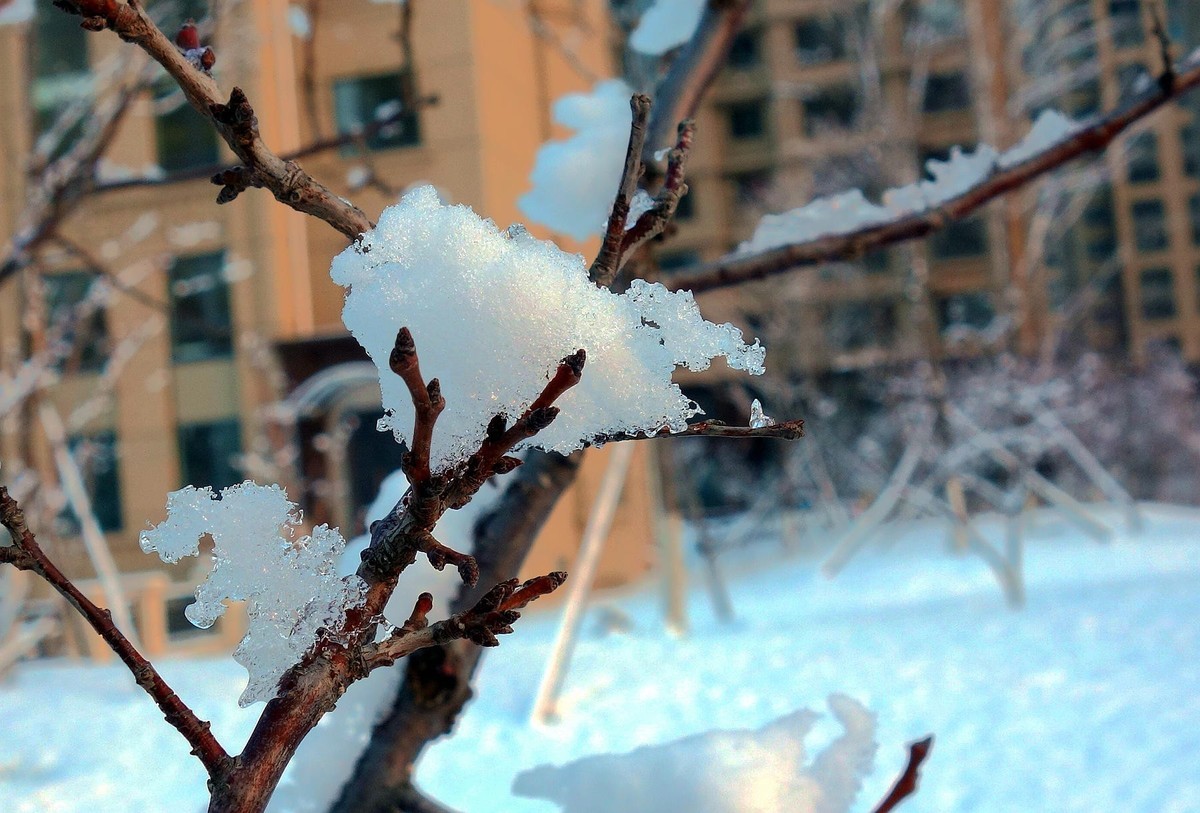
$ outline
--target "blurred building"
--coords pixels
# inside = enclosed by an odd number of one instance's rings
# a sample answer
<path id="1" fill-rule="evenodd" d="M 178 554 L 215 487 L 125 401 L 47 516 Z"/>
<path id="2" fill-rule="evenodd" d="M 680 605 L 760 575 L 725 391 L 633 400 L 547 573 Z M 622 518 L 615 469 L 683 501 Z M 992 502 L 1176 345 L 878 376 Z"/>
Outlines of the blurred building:
<path id="1" fill-rule="evenodd" d="M 922 2 L 868 3 L 861 0 L 761 0 L 734 44 L 729 63 L 698 117 L 699 134 L 677 234 L 656 253 L 663 273 L 719 257 L 749 237 L 761 214 L 795 208 L 816 196 L 858 187 L 870 197 L 918 178 L 926 161 L 983 141 L 1005 148 L 1021 138 L 1038 110 L 1055 106 L 1078 118 L 1112 109 L 1121 97 L 1161 68 L 1150 3 L 1136 0 L 926 0 Z M 1041 197 L 1030 192 L 993 204 L 977 217 L 952 224 L 929 239 L 864 257 L 862 261 L 801 270 L 781 279 L 705 296 L 707 312 L 742 323 L 771 341 L 774 360 L 787 359 L 798 372 L 849 371 L 896 361 L 987 349 L 1004 323 L 1014 324 L 1014 343 L 1030 353 L 1057 333 L 1142 359 L 1149 342 L 1172 342 L 1192 362 L 1200 361 L 1200 139 L 1193 103 L 1174 105 L 1148 119 L 1106 155 L 1102 177 L 1083 163 L 1046 182 Z M 1186 0 L 1169 0 L 1167 26 L 1177 46 L 1200 43 L 1200 9 Z"/>
<path id="2" fill-rule="evenodd" d="M 275 203 L 267 192 L 252 190 L 221 207 L 208 177 L 233 156 L 164 76 L 136 98 L 97 171 L 96 190 L 59 225 L 31 271 L 0 288 L 0 367 L 14 377 L 28 358 L 66 342 L 57 382 L 41 395 L 62 418 L 96 517 L 122 570 L 132 574 L 159 566 L 138 549 L 137 532 L 164 517 L 166 494 L 184 484 L 226 486 L 247 478 L 286 483 L 305 509 L 305 522 L 339 524 L 348 537 L 362 532 L 363 512 L 385 475 L 399 467 L 399 448 L 374 430 L 380 411 L 377 378 L 339 320 L 344 291 L 328 279 L 329 261 L 347 243 L 333 228 Z M 520 220 L 514 201 L 525 191 L 536 148 L 551 135 L 551 101 L 609 71 L 604 3 L 546 0 L 530 6 L 479 0 L 446 0 L 412 5 L 362 1 L 293 4 L 276 0 L 220 4 L 216 21 L 207 18 L 208 2 L 150 3 L 169 33 L 191 16 L 211 31 L 221 87 L 242 86 L 254 105 L 265 141 L 283 155 L 360 131 L 361 136 L 302 158 L 308 172 L 375 215 L 409 185 L 426 182 L 502 224 Z M 70 16 L 41 2 L 12 5 L 0 35 L 0 241 L 14 234 L 37 163 L 37 140 L 58 126 L 64 137 L 43 159 L 64 153 L 89 120 L 71 116 L 138 52 L 109 33 L 88 33 Z M 559 505 L 528 564 L 545 571 L 571 562 L 607 454 L 590 452 L 578 486 Z M 635 465 L 599 582 L 621 581 L 647 567 L 649 519 L 644 466 Z M 60 478 L 36 408 L 5 414 L 0 445 L 8 484 L 27 460 L 49 485 Z M 69 575 L 91 575 L 70 507 L 59 504 L 36 524 Z M 167 637 L 190 631 L 180 612 L 195 579 L 180 567 L 173 587 L 153 578 L 154 590 L 168 592 Z M 87 308 L 99 280 L 117 289 L 104 307 Z"/>

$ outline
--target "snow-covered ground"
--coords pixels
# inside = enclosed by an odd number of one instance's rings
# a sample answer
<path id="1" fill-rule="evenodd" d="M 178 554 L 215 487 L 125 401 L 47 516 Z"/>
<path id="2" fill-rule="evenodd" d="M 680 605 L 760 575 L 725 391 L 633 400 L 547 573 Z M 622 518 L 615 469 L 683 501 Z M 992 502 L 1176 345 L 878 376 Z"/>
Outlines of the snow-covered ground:
<path id="1" fill-rule="evenodd" d="M 453 738 L 433 746 L 417 772 L 424 789 L 464 812 L 550 813 L 558 808 L 549 802 L 510 796 L 513 777 L 542 763 L 561 765 L 585 756 L 661 744 L 711 729 L 753 729 L 804 707 L 824 714 L 806 744 L 813 755 L 842 732 L 827 713 L 826 697 L 842 692 L 878 714 L 879 756 L 855 809 L 868 810 L 903 767 L 907 743 L 932 731 L 937 738 L 918 796 L 905 803 L 904 811 L 1112 811 L 1158 813 L 1200 809 L 1200 512 L 1151 505 L 1146 530 L 1097 546 L 1051 516 L 1036 524 L 1027 557 L 1028 608 L 1019 614 L 1008 610 L 987 568 L 976 558 L 946 556 L 943 532 L 921 523 L 886 528 L 889 547 L 874 546 L 831 582 L 819 575 L 815 561 L 794 557 L 767 566 L 763 559 L 730 580 L 739 620 L 728 627 L 715 622 L 702 589 L 691 597 L 691 634 L 678 639 L 664 632 L 654 589 L 603 598 L 598 604 L 620 608 L 634 623 L 628 633 L 602 635 L 594 617 L 575 654 L 558 725 L 531 727 L 528 714 L 557 621 L 551 614 L 532 615 L 488 657 L 475 700 Z M 204 776 L 180 740 L 121 669 L 62 663 L 25 664 L 0 691 L 0 811 L 190 811 L 203 809 Z M 214 728 L 229 749 L 241 746 L 260 707 L 237 708 L 246 673 L 230 660 L 162 663 L 163 674 Z"/>

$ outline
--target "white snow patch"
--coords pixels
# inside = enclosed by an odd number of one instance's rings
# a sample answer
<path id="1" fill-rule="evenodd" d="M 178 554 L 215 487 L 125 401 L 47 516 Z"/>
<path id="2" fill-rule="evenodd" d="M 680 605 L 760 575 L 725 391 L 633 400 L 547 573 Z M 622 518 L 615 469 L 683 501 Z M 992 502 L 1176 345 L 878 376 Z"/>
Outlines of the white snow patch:
<path id="1" fill-rule="evenodd" d="M 629 47 L 636 51 L 651 55 L 660 55 L 689 41 L 695 32 L 707 3 L 703 0 L 657 0 L 642 15 L 629 40 Z"/>
<path id="2" fill-rule="evenodd" d="M 300 6 L 293 4 L 288 7 L 287 16 L 289 27 L 293 35 L 301 39 L 306 40 L 310 38 L 312 33 L 311 21 L 306 11 Z"/>
<path id="3" fill-rule="evenodd" d="M 843 813 L 849 810 L 875 760 L 875 716 L 852 698 L 835 694 L 828 698 L 829 707 L 845 731 L 806 767 L 805 741 L 819 715 L 804 709 L 784 716 L 756 730 L 710 731 L 662 745 L 644 746 L 629 753 L 589 756 L 560 767 L 545 765 L 518 774 L 512 786 L 515 795 L 549 800 L 559 804 L 563 813 L 658 813 L 671 810 L 693 813 Z"/>
<path id="4" fill-rule="evenodd" d="M 11 25 L 25 23 L 31 20 L 34 15 L 34 0 L 8 0 L 7 3 L 0 4 L 0 25 Z"/>
<path id="5" fill-rule="evenodd" d="M 1030 130 L 1020 142 L 1002 154 L 998 163 L 1003 169 L 1023 162 L 1067 139 L 1080 129 L 1081 125 L 1059 111 L 1053 110 L 1045 110 L 1040 113 Z"/>
<path id="6" fill-rule="evenodd" d="M 261 486 L 248 481 L 222 490 L 219 499 L 212 489 L 189 486 L 168 495 L 167 520 L 139 535 L 144 552 L 156 551 L 164 561 L 173 563 L 185 556 L 199 555 L 198 540 L 208 534 L 214 540 L 213 570 L 196 591 L 196 601 L 185 609 L 186 616 L 196 627 L 208 628 L 226 611 L 225 601 L 248 601 L 248 630 L 233 657 L 247 669 L 250 679 L 238 703 L 243 706 L 274 698 L 280 677 L 313 646 L 321 629 L 334 630 L 343 622 L 346 610 L 359 603 L 367 585 L 356 576 L 338 578 L 335 564 L 346 544 L 338 532 L 322 524 L 311 535 L 295 539 L 295 528 L 300 522 L 298 508 L 278 485 Z"/>
<path id="7" fill-rule="evenodd" d="M 334 282 L 350 288 L 343 314 L 344 322 L 379 367 L 385 416 L 379 424 L 403 440 L 411 430 L 413 415 L 410 393 L 387 363 L 399 328 L 408 326 L 415 340 L 423 376 L 439 378 L 447 404 L 434 433 L 431 462 L 436 469 L 459 463 L 478 448 L 490 419 L 497 415 L 516 420 L 540 392 L 563 358 L 582 348 L 589 354 L 581 382 L 555 402 L 562 414 L 529 444 L 565 454 L 602 434 L 618 432 L 655 432 L 666 426 L 678 432 L 699 410 L 670 379 L 677 366 L 705 370 L 714 357 L 723 356 L 732 368 L 760 375 L 766 351 L 757 343 L 746 345 L 738 328 L 704 321 L 691 294 L 635 279 L 626 293 L 616 294 L 590 283 L 582 256 L 568 254 L 550 242 L 536 240 L 518 225 L 503 233 L 464 205 L 443 206 L 429 186 L 415 190 L 381 214 L 379 225 L 335 258 L 331 271 Z"/>
<path id="8" fill-rule="evenodd" d="M 605 80 L 597 84 L 591 93 L 570 94 L 555 101 L 552 114 L 556 123 L 576 131 L 568 140 L 547 142 L 538 151 L 530 178 L 533 188 L 518 200 L 519 209 L 532 221 L 580 241 L 600 233 L 607 219 L 621 176 L 629 135 L 631 117 L 630 108 L 631 89 L 621 80 Z"/>
<path id="9" fill-rule="evenodd" d="M 1059 143 L 1077 131 L 1080 125 L 1058 111 L 1042 111 L 1028 134 L 1014 147 L 1002 153 L 987 144 L 979 145 L 973 153 L 955 146 L 946 160 L 929 160 L 925 168 L 929 177 L 905 186 L 884 191 L 881 204 L 872 203 L 857 189 L 813 200 L 804 206 L 783 213 L 766 215 L 760 221 L 753 236 L 738 246 L 736 254 L 751 254 L 832 235 L 846 234 L 894 219 L 930 210 L 958 197 L 985 180 L 994 172 L 1024 162 Z"/>

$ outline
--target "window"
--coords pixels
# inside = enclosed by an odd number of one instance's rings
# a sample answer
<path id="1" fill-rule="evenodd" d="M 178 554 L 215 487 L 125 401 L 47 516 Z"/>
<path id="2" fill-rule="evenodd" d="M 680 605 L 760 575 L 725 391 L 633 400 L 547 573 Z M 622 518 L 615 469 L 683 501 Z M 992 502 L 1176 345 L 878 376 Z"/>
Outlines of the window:
<path id="1" fill-rule="evenodd" d="M 659 270 L 665 275 L 698 265 L 701 261 L 699 254 L 695 251 L 675 251 L 658 253 L 656 257 Z"/>
<path id="2" fill-rule="evenodd" d="M 933 234 L 929 239 L 930 252 L 935 259 L 944 260 L 981 256 L 987 252 L 988 245 L 985 224 L 980 218 L 952 221 L 943 229 Z"/>
<path id="3" fill-rule="evenodd" d="M 213 422 L 183 425 L 178 428 L 178 440 L 182 482 L 200 487 L 209 486 L 215 490 L 239 483 L 243 478 L 235 459 L 241 452 L 240 426 L 237 418 Z"/>
<path id="4" fill-rule="evenodd" d="M 851 302 L 833 305 L 829 308 L 826 329 L 826 334 L 831 347 L 836 350 L 849 352 L 877 346 L 886 346 L 892 343 L 896 325 L 895 304 L 883 302 Z"/>
<path id="5" fill-rule="evenodd" d="M 1181 134 L 1185 174 L 1192 178 L 1200 178 L 1200 122 L 1193 121 L 1184 127 Z"/>
<path id="6" fill-rule="evenodd" d="M 1126 156 L 1130 183 L 1152 182 L 1159 179 L 1160 175 L 1158 159 L 1157 138 L 1155 134 L 1147 131 L 1138 134 L 1129 140 Z"/>
<path id="7" fill-rule="evenodd" d="M 1139 11 L 1139 0 L 1109 0 L 1109 14 L 1113 40 L 1114 45 L 1119 48 L 1139 46 L 1145 38 Z"/>
<path id="8" fill-rule="evenodd" d="M 735 139 L 749 139 L 762 137 L 766 132 L 766 102 L 762 100 L 751 101 L 732 104 L 727 107 L 727 117 L 730 136 Z"/>
<path id="9" fill-rule="evenodd" d="M 807 135 L 811 137 L 832 131 L 840 131 L 854 127 L 859 113 L 859 103 L 857 91 L 852 85 L 825 87 L 803 100 L 804 129 Z"/>
<path id="10" fill-rule="evenodd" d="M 73 437 L 68 440 L 68 447 L 80 471 L 93 514 L 102 531 L 109 532 L 121 530 L 123 525 L 120 492 L 117 443 L 115 434 L 111 431 Z M 59 534 L 71 535 L 80 533 L 80 524 L 72 508 L 69 504 L 59 516 L 57 522 Z"/>
<path id="11" fill-rule="evenodd" d="M 684 221 L 692 219 L 695 215 L 695 201 L 696 201 L 694 184 L 689 181 L 687 192 L 679 199 L 674 216 L 674 220 L 679 221 Z"/>
<path id="12" fill-rule="evenodd" d="M 382 150 L 420 144 L 419 120 L 416 111 L 405 111 L 401 101 L 405 96 L 405 88 L 409 81 L 407 74 L 398 71 L 385 74 L 341 79 L 334 83 L 334 103 L 336 124 L 339 134 L 348 134 L 361 131 L 372 123 L 394 119 L 388 126 L 372 133 L 365 141 L 370 150 Z"/>
<path id="13" fill-rule="evenodd" d="M 1163 203 L 1159 200 L 1145 200 L 1133 203 L 1132 208 L 1136 246 L 1139 251 L 1156 251 L 1166 249 L 1169 242 L 1165 219 L 1165 211 Z"/>
<path id="14" fill-rule="evenodd" d="M 1191 222 L 1193 244 L 1200 246 L 1200 194 L 1195 194 L 1189 200 L 1189 210 Z"/>
<path id="15" fill-rule="evenodd" d="M 735 204 L 743 205 L 748 204 L 761 205 L 770 191 L 772 178 L 770 172 L 763 170 L 756 170 L 734 174 L 730 176 L 734 188 Z"/>
<path id="16" fill-rule="evenodd" d="M 845 59 L 849 56 L 850 50 L 848 43 L 848 26 L 845 18 L 832 16 L 801 19 L 794 26 L 794 39 L 797 59 L 801 64 L 810 65 Z"/>
<path id="17" fill-rule="evenodd" d="M 928 78 L 925 89 L 923 109 L 925 113 L 933 114 L 954 111 L 970 110 L 971 104 L 970 84 L 965 73 L 958 72 L 947 74 L 934 74 Z"/>
<path id="18" fill-rule="evenodd" d="M 97 278 L 92 274 L 81 270 L 46 275 L 43 279 L 48 319 L 52 329 L 62 329 L 62 340 L 66 346 L 63 363 L 59 367 L 60 372 L 95 372 L 102 369 L 109 354 L 109 339 L 105 308 L 86 301 Z"/>
<path id="19" fill-rule="evenodd" d="M 995 314 L 990 295 L 985 292 L 971 292 L 942 297 L 937 303 L 939 324 L 942 330 L 952 327 L 967 327 L 979 330 L 986 329 L 991 323 Z"/>
<path id="20" fill-rule="evenodd" d="M 155 96 L 155 133 L 158 165 L 169 173 L 209 166 L 218 162 L 219 154 L 217 135 L 213 127 L 198 112 L 194 110 L 183 95 L 173 84 L 162 82 L 157 85 Z"/>
<path id="21" fill-rule="evenodd" d="M 1101 92 L 1098 80 L 1093 78 L 1072 89 L 1065 97 L 1063 102 L 1065 111 L 1070 115 L 1076 118 L 1082 118 L 1094 115 L 1101 110 Z"/>
<path id="22" fill-rule="evenodd" d="M 230 356 L 233 350 L 232 327 L 228 285 L 224 276 L 224 252 L 206 254 L 177 258 L 168 275 L 170 290 L 172 357 L 175 363 L 186 363 Z"/>
<path id="23" fill-rule="evenodd" d="M 31 87 L 31 97 L 38 136 L 47 136 L 61 119 L 63 125 L 53 132 L 55 143 L 47 156 L 52 160 L 62 157 L 77 141 L 84 131 L 83 111 L 91 92 L 88 51 L 88 32 L 80 27 L 78 19 L 39 3 L 34 21 L 33 66 L 34 78 Z"/>
<path id="24" fill-rule="evenodd" d="M 1176 316 L 1176 311 L 1172 272 L 1166 267 L 1141 271 L 1139 278 L 1139 290 L 1142 314 L 1145 319 L 1167 319 Z"/>
<path id="25" fill-rule="evenodd" d="M 761 47 L 762 33 L 758 30 L 743 30 L 737 35 L 731 44 L 726 64 L 732 69 L 741 70 L 752 68 L 760 64 L 761 60 Z"/>

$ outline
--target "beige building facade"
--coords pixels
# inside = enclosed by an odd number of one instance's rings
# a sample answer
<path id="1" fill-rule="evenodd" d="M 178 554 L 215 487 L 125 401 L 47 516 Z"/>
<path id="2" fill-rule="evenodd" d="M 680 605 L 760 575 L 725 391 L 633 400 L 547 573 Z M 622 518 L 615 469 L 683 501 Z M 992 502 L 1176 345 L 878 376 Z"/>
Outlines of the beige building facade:
<path id="1" fill-rule="evenodd" d="M 1135 86 L 1139 69 L 1156 76 L 1160 66 L 1151 3 L 1137 0 L 1049 0 L 948 0 L 944 2 L 867 3 L 860 0 L 761 0 L 734 46 L 729 64 L 698 118 L 699 134 L 677 236 L 656 253 L 664 273 L 721 256 L 749 237 L 761 214 L 801 206 L 814 196 L 859 187 L 870 197 L 918 178 L 927 160 L 982 141 L 1006 148 L 1022 136 L 1037 110 L 1055 106 L 1080 119 L 1109 110 Z M 784 353 L 799 372 L 850 371 L 903 360 L 978 350 L 979 344 L 931 342 L 929 338 L 986 329 L 996 315 L 1013 318 L 1013 346 L 1034 353 L 1083 308 L 1083 330 L 1092 346 L 1144 359 L 1150 342 L 1167 341 L 1192 363 L 1200 361 L 1200 197 L 1197 193 L 1200 141 L 1193 107 L 1182 102 L 1152 117 L 1105 155 L 1106 178 L 1073 198 L 1083 214 L 1054 211 L 1051 218 L 1075 227 L 1041 232 L 1036 193 L 1014 196 L 929 238 L 863 258 L 860 262 L 804 269 L 784 279 L 706 295 L 705 309 L 762 335 L 767 313 L 791 310 Z M 1168 25 L 1179 50 L 1200 41 L 1199 9 L 1186 2 L 1168 2 Z M 1073 177 L 1066 172 L 1046 183 L 1061 184 Z"/>
<path id="2" fill-rule="evenodd" d="M 398 465 L 398 448 L 372 425 L 379 412 L 378 382 L 362 381 L 364 355 L 340 324 L 343 291 L 328 279 L 329 261 L 347 242 L 327 225 L 294 212 L 255 189 L 220 207 L 206 175 L 233 157 L 164 80 L 137 97 L 99 167 L 99 185 L 41 248 L 31 269 L 0 289 L 0 366 L 11 383 L 28 358 L 65 346 L 50 368 L 53 383 L 0 424 L 3 476 L 9 485 L 26 466 L 51 485 L 61 478 L 33 405 L 47 403 L 61 417 L 88 484 L 95 514 L 137 603 L 148 589 L 172 602 L 162 640 L 185 633 L 178 614 L 198 573 L 176 567 L 170 585 L 144 575 L 160 566 L 138 549 L 137 532 L 164 517 L 167 493 L 186 484 L 224 486 L 249 478 L 287 483 L 310 523 L 339 523 L 348 537 L 362 532 L 363 513 L 384 475 Z M 547 114 L 555 97 L 588 87 L 587 72 L 610 73 L 604 3 L 542 0 L 533 26 L 524 3 L 462 0 L 406 5 L 356 0 L 308 4 L 255 0 L 227 6 L 211 33 L 221 87 L 241 86 L 253 103 L 265 141 L 283 155 L 357 130 L 368 134 L 300 159 L 306 170 L 373 216 L 413 183 L 431 183 L 450 201 L 467 204 L 503 225 L 520 219 L 514 201 L 525 191 L 536 148 L 555 134 Z M 34 18 L 0 28 L 0 243 L 14 234 L 24 205 L 39 132 L 131 57 L 132 48 L 110 34 L 82 32 L 76 20 L 39 1 Z M 639 450 L 598 580 L 601 585 L 623 582 L 646 571 L 652 552 L 645 450 Z M 558 506 L 531 559 L 531 568 L 570 564 L 608 454 L 589 451 L 579 483 Z M 86 580 L 93 574 L 70 509 L 58 500 L 37 517 L 38 528 L 68 572 Z M 104 278 L 113 289 L 102 308 L 80 309 Z M 188 15 L 185 7 L 165 6 L 168 32 Z M 300 413 L 286 414 L 301 392 L 307 398 Z M 397 126 L 372 131 L 372 123 L 389 117 Z M 139 624 L 158 630 L 162 621 L 147 617 Z"/>

